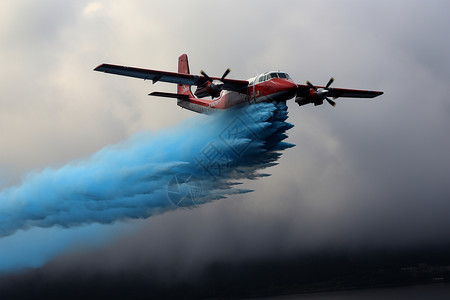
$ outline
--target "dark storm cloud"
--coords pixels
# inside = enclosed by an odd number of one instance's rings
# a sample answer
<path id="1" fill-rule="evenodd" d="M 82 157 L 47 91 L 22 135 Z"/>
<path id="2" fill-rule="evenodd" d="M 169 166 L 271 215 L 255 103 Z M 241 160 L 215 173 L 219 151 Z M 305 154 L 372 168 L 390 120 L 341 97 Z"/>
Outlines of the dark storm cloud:
<path id="1" fill-rule="evenodd" d="M 434 77 L 428 70 L 433 67 L 416 58 L 415 53 L 422 51 L 405 45 L 421 44 L 423 38 L 408 31 L 409 25 L 416 29 L 415 22 L 420 14 L 416 2 L 403 11 L 400 3 L 388 10 L 388 4 L 350 5 L 335 6 L 339 11 L 323 11 L 328 17 L 343 19 L 333 30 L 336 34 L 328 44 L 335 45 L 342 35 L 348 43 L 329 50 L 331 56 L 311 61 L 299 59 L 294 65 L 296 70 L 311 69 L 318 65 L 320 70 L 344 70 L 340 80 L 345 82 L 344 86 L 380 89 L 386 94 L 375 100 L 340 100 L 335 111 L 328 107 L 297 107 L 290 105 L 291 122 L 296 124 L 295 131 L 290 134 L 290 140 L 298 145 L 297 149 L 288 152 L 279 166 L 272 169 L 274 176 L 263 182 L 247 183 L 256 187 L 255 193 L 216 205 L 220 212 L 211 219 L 206 216 L 213 208 L 203 208 L 190 212 L 196 230 L 189 231 L 184 227 L 169 233 L 166 241 L 163 234 L 157 235 L 150 228 L 162 233 L 175 221 L 168 216 L 158 225 L 148 225 L 139 239 L 145 245 L 145 235 L 154 252 L 161 246 L 161 257 L 170 257 L 168 249 L 183 249 L 184 258 L 177 258 L 196 268 L 202 265 L 199 261 L 236 260 L 241 256 L 248 257 L 324 247 L 330 245 L 346 248 L 373 246 L 390 247 L 447 243 L 450 225 L 448 217 L 450 192 L 447 183 L 450 178 L 450 166 L 445 154 L 450 150 L 450 142 L 446 137 L 449 124 L 446 96 L 449 90 L 443 79 Z M 432 17 L 436 7 L 428 7 L 420 19 L 424 31 L 445 28 L 441 17 L 436 23 Z M 308 58 L 313 56 L 314 46 L 301 48 Z M 360 64 L 346 65 L 347 52 L 353 53 L 353 60 Z M 310 23 L 319 30 L 326 28 L 326 23 Z M 232 211 L 227 216 L 223 206 L 229 206 Z M 117 257 L 111 260 L 120 265 L 121 260 Z M 289 69 L 296 58 L 290 58 Z M 230 239 L 219 242 L 213 238 Z M 318 15 L 320 4 L 313 14 Z M 182 264 L 177 260 L 174 269 Z M 449 61 L 442 57 L 443 65 Z M 437 34 L 438 44 L 443 43 Z M 430 44 L 428 35 L 424 42 Z M 339 77 L 334 85 L 339 87 Z M 402 11 L 401 16 L 397 17 L 397 11 Z M 340 54 L 345 61 L 338 60 Z M 302 72 L 296 71 L 296 78 Z M 149 241 L 159 241 L 157 245 Z M 321 77 L 316 73 L 310 76 Z M 305 9 L 314 7 L 306 5 Z"/>
<path id="2" fill-rule="evenodd" d="M 170 213 L 140 222 L 140 230 L 95 251 L 75 251 L 62 256 L 50 263 L 45 274 L 68 274 L 76 268 L 82 274 L 125 274 L 132 271 L 153 272 L 168 282 L 197 276 L 214 263 L 238 263 L 260 258 L 276 258 L 334 248 L 347 250 L 380 248 L 387 249 L 449 244 L 450 231 L 450 161 L 447 156 L 450 151 L 450 114 L 448 72 L 450 41 L 445 38 L 450 22 L 445 16 L 450 7 L 446 1 L 436 1 L 430 6 L 421 1 L 326 2 L 306 1 L 302 2 L 285 2 L 283 6 L 258 2 L 236 12 L 231 3 L 220 12 L 221 18 L 213 18 L 217 12 L 201 1 L 211 28 L 222 28 L 227 16 L 232 16 L 234 34 L 215 39 L 213 54 L 208 34 L 184 34 L 182 38 L 175 38 L 188 23 L 193 32 L 204 32 L 205 24 L 196 6 L 183 7 L 182 25 L 176 22 L 158 30 L 164 33 L 175 57 L 178 52 L 188 52 L 197 69 L 211 67 L 211 73 L 219 73 L 229 64 L 235 64 L 230 78 L 253 77 L 255 70 L 284 69 L 300 84 L 308 79 L 317 84 L 324 84 L 332 74 L 337 79 L 333 86 L 383 90 L 386 94 L 374 100 L 337 99 L 337 108 L 305 106 L 300 108 L 289 102 L 290 122 L 296 124 L 287 141 L 298 145 L 285 153 L 278 166 L 268 169 L 272 177 L 244 183 L 245 187 L 255 189 L 253 193 L 213 203 L 191 210 Z M 135 56 L 134 60 L 149 59 L 142 56 Z M 117 87 L 107 86 L 116 92 Z"/>

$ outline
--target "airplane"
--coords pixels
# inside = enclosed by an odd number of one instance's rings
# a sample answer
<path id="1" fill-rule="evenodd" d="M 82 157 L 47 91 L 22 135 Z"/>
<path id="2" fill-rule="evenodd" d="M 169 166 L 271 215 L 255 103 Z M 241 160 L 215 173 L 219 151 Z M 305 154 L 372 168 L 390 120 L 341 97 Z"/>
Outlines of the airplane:
<path id="1" fill-rule="evenodd" d="M 316 106 L 322 105 L 325 99 L 332 107 L 336 106 L 335 100 L 342 97 L 355 98 L 373 98 L 383 94 L 384 92 L 330 87 L 334 80 L 332 77 L 325 86 L 315 86 L 307 80 L 305 85 L 295 83 L 287 73 L 276 71 L 267 72 L 247 80 L 226 79 L 226 76 L 230 73 L 230 69 L 226 70 L 220 78 L 208 76 L 203 70 L 199 71 L 202 76 L 190 74 L 187 54 L 182 54 L 178 60 L 178 72 L 170 72 L 107 64 L 102 64 L 93 69 L 96 71 L 125 76 L 140 78 L 146 80 L 152 80 L 153 84 L 159 81 L 177 84 L 177 93 L 153 92 L 148 95 L 155 96 L 173 98 L 177 99 L 177 105 L 181 107 L 195 112 L 208 114 L 214 111 L 226 109 L 240 105 L 253 104 L 263 102 L 284 102 L 295 97 L 295 102 L 300 106 L 311 103 Z M 193 94 L 190 86 L 198 86 Z M 211 97 L 211 99 L 202 99 L 206 97 Z"/>

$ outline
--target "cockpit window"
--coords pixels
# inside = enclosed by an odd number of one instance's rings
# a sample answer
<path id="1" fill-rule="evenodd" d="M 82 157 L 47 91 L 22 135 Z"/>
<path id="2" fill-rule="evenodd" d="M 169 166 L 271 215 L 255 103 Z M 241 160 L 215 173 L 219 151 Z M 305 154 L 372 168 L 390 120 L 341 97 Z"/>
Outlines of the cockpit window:
<path id="1" fill-rule="evenodd" d="M 287 73 L 279 72 L 272 72 L 272 73 L 260 75 L 256 80 L 255 82 L 260 83 L 271 79 L 274 78 L 291 79 L 289 75 Z"/>

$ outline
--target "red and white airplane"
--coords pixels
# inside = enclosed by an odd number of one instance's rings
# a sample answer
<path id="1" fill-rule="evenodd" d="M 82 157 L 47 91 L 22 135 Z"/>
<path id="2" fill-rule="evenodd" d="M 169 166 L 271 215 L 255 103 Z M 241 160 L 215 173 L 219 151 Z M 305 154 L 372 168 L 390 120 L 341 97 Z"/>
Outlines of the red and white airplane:
<path id="1" fill-rule="evenodd" d="M 200 72 L 202 76 L 190 74 L 187 54 L 182 54 L 178 61 L 178 73 L 106 64 L 100 65 L 93 70 L 102 72 L 151 80 L 155 83 L 159 81 L 177 84 L 177 93 L 154 92 L 149 95 L 173 98 L 177 98 L 177 104 L 186 109 L 201 113 L 208 113 L 218 110 L 227 109 L 238 105 L 251 104 L 262 102 L 276 102 L 285 101 L 295 97 L 295 101 L 299 106 L 311 103 L 317 106 L 323 104 L 324 99 L 333 106 L 337 104 L 328 97 L 335 99 L 342 97 L 359 98 L 372 98 L 383 94 L 383 92 L 340 88 L 330 88 L 335 78 L 331 78 L 325 86 L 315 86 L 308 81 L 303 85 L 294 83 L 288 74 L 281 72 L 267 72 L 247 80 L 225 79 L 231 69 L 227 69 L 221 78 L 209 77 L 204 71 Z M 197 86 L 196 91 L 192 93 L 191 86 Z M 201 99 L 205 97 L 211 97 L 211 99 Z"/>

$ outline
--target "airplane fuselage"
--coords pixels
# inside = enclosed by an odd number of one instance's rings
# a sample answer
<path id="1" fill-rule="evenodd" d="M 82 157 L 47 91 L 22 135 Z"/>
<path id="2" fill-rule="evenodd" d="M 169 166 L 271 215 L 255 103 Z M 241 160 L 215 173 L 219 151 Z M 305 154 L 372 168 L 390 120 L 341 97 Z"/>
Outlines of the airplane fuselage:
<path id="1" fill-rule="evenodd" d="M 256 77 L 248 79 L 249 85 L 245 90 L 240 92 L 232 91 L 222 91 L 219 97 L 210 100 L 198 98 L 193 95 L 189 86 L 183 86 L 179 89 L 179 93 L 190 95 L 188 99 L 178 99 L 177 103 L 180 107 L 201 113 L 210 113 L 217 110 L 226 109 L 240 105 L 260 103 L 261 102 L 276 102 L 285 101 L 292 98 L 296 95 L 297 86 L 286 73 L 278 72 L 267 72 Z"/>

